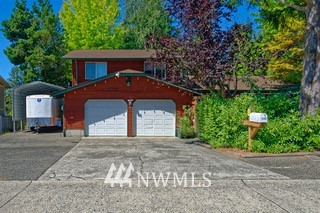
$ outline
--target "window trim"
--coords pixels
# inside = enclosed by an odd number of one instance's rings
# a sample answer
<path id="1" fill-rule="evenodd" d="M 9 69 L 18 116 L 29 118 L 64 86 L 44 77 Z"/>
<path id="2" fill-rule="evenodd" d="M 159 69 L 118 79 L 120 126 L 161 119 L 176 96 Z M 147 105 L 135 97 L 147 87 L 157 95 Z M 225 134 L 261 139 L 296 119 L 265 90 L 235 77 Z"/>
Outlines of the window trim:
<path id="1" fill-rule="evenodd" d="M 155 66 L 155 65 L 153 62 L 152 65 L 150 62 L 144 61 L 144 73 L 146 73 L 146 64 L 151 64 L 152 67 L 151 76 L 154 77 L 155 77 L 157 72 L 157 68 L 161 67 L 159 66 Z M 167 67 L 165 63 L 163 65 L 164 71 L 163 75 L 164 73 L 163 77 L 161 72 L 161 79 L 164 80 L 166 79 L 167 75 Z"/>
<path id="2" fill-rule="evenodd" d="M 86 61 L 85 64 L 85 80 L 93 80 L 98 78 L 97 75 L 97 64 L 105 64 L 106 66 L 106 73 L 105 75 L 109 74 L 108 73 L 108 62 L 104 62 L 90 61 Z M 90 63 L 94 63 L 95 65 L 95 77 L 93 78 L 87 78 L 87 64 Z"/>
<path id="3" fill-rule="evenodd" d="M 145 64 L 151 64 L 150 62 L 144 61 L 144 73 L 146 73 L 146 67 L 147 65 Z M 152 63 L 152 70 L 151 73 L 152 71 L 151 76 L 154 76 L 154 73 L 155 69 L 154 71 L 155 67 L 153 65 Z"/>

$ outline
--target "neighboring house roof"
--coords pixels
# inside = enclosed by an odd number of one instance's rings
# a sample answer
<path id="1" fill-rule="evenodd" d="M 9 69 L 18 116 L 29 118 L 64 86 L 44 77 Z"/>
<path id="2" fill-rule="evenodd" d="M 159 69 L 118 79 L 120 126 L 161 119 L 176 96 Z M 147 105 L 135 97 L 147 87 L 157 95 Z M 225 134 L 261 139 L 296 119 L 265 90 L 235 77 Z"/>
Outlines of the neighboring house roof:
<path id="1" fill-rule="evenodd" d="M 76 50 L 70 52 L 64 56 L 62 57 L 65 59 L 146 59 L 150 58 L 154 53 L 155 55 L 155 50 Z"/>
<path id="2" fill-rule="evenodd" d="M 85 82 L 77 85 L 73 87 L 68 88 L 62 91 L 59 91 L 55 93 L 51 94 L 51 96 L 55 97 L 60 96 L 68 92 L 73 91 L 86 86 L 96 83 L 100 82 L 100 81 L 108 79 L 114 77 L 125 77 L 129 76 L 138 77 L 146 77 L 163 83 L 180 89 L 185 90 L 192 93 L 199 95 L 201 95 L 201 93 L 188 89 L 182 87 L 165 81 L 155 78 L 143 72 L 129 69 L 127 69 L 125 70 L 109 74 L 105 76 L 98 78 L 94 80 Z"/>
<path id="3" fill-rule="evenodd" d="M 279 88 L 280 87 L 285 85 L 286 84 L 281 81 L 277 80 L 273 80 L 265 76 L 253 76 L 247 77 L 243 76 L 239 76 L 238 78 L 238 82 L 236 84 L 236 77 L 232 77 L 228 79 L 227 79 L 225 83 L 229 85 L 231 91 L 236 89 L 240 91 L 244 91 L 252 89 L 255 86 L 259 88 L 262 88 L 266 90 L 275 90 Z"/>
<path id="4" fill-rule="evenodd" d="M 3 86 L 5 88 L 10 88 L 10 86 L 6 80 L 1 76 L 0 77 L 0 86 Z"/>

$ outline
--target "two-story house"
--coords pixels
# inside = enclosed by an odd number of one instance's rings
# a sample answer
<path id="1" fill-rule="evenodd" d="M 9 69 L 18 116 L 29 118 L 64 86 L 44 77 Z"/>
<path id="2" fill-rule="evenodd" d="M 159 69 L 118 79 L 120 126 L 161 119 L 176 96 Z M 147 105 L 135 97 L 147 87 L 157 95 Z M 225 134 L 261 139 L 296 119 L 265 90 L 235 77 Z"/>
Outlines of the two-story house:
<path id="1" fill-rule="evenodd" d="M 78 50 L 70 52 L 63 58 L 72 60 L 72 87 L 54 94 L 55 97 L 63 97 L 64 101 L 64 131 L 67 136 L 77 135 L 94 136 L 175 136 L 177 131 L 177 118 L 183 114 L 183 105 L 192 105 L 195 92 L 191 90 L 175 85 L 165 81 L 165 66 L 154 67 L 146 61 L 154 54 L 154 51 L 142 50 Z"/>

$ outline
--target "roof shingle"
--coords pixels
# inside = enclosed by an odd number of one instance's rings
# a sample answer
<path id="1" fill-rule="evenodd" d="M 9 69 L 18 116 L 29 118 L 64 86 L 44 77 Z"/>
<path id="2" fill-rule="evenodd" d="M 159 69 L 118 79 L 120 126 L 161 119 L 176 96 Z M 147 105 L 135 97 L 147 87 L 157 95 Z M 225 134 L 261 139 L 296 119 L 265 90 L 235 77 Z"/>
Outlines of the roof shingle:
<path id="1" fill-rule="evenodd" d="M 70 52 L 64 56 L 62 57 L 65 59 L 146 59 L 151 57 L 155 52 L 155 50 L 76 50 Z"/>

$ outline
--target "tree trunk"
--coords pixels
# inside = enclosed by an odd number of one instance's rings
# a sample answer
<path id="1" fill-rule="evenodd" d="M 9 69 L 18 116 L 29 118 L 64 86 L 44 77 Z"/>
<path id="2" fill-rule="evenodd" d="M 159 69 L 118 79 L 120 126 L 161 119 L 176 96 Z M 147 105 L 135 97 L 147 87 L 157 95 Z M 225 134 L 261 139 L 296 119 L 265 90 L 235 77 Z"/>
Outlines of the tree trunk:
<path id="1" fill-rule="evenodd" d="M 303 75 L 301 84 L 300 105 L 300 110 L 303 116 L 310 114 L 315 115 L 317 112 L 320 105 L 320 0 L 311 0 L 306 13 L 307 17 L 306 34 L 306 38 L 305 55 L 304 62 Z"/>

